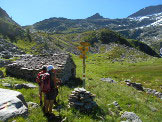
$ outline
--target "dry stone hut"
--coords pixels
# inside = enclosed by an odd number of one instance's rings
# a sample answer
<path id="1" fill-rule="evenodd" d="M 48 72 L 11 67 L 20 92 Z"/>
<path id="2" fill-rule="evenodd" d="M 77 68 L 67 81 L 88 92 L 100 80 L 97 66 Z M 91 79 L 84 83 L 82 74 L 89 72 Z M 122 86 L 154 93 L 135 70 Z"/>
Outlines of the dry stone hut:
<path id="1" fill-rule="evenodd" d="M 36 78 L 37 74 L 41 69 L 42 66 L 45 65 L 53 65 L 57 71 L 58 72 L 57 75 L 62 81 L 64 83 L 70 79 L 70 78 L 75 77 L 76 73 L 76 64 L 75 66 L 74 62 L 69 54 L 62 53 L 60 54 L 42 55 L 33 56 L 31 55 L 27 55 L 16 61 L 11 64 L 10 64 L 6 67 L 6 71 L 7 75 L 16 77 L 28 80 L 28 81 L 32 81 L 34 82 Z"/>

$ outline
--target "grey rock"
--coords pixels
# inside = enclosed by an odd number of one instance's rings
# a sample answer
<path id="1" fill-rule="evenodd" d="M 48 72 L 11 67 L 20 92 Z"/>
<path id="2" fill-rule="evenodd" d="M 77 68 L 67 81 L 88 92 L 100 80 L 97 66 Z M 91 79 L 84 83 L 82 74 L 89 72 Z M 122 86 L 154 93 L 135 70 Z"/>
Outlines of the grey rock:
<path id="1" fill-rule="evenodd" d="M 162 93 L 159 94 L 159 95 L 162 100 Z"/>
<path id="2" fill-rule="evenodd" d="M 161 100 L 162 98 L 162 93 L 159 92 L 154 89 L 147 88 L 143 89 L 145 90 L 147 94 L 151 94 L 155 96 L 160 98 Z"/>
<path id="3" fill-rule="evenodd" d="M 37 86 L 31 83 L 26 83 L 28 84 L 25 83 L 23 84 L 22 84 L 24 88 L 37 88 Z"/>
<path id="4" fill-rule="evenodd" d="M 115 101 L 112 103 L 116 106 L 118 106 L 119 105 L 117 101 Z"/>
<path id="5" fill-rule="evenodd" d="M 26 88 L 26 89 L 31 88 L 37 88 L 37 86 L 31 83 L 24 83 L 22 84 L 15 84 L 14 87 L 15 89 L 19 89 Z"/>
<path id="6" fill-rule="evenodd" d="M 11 90 L 5 89 L 0 88 L 0 121 L 5 121 L 9 119 L 10 118 L 18 116 L 26 116 L 28 113 L 28 108 L 27 104 L 24 99 L 23 95 L 19 92 Z"/>
<path id="7" fill-rule="evenodd" d="M 102 81 L 110 83 L 118 83 L 116 81 L 110 78 L 101 78 Z"/>
<path id="8" fill-rule="evenodd" d="M 154 95 L 158 97 L 160 97 L 160 92 L 156 92 Z"/>
<path id="9" fill-rule="evenodd" d="M 28 107 L 32 109 L 34 108 L 38 108 L 40 106 L 36 103 L 32 102 L 27 102 Z"/>
<path id="10" fill-rule="evenodd" d="M 131 86 L 131 83 L 129 82 L 125 83 L 128 85 L 126 86 Z"/>
<path id="11" fill-rule="evenodd" d="M 7 83 L 2 83 L 2 86 L 10 88 L 14 88 L 13 87 L 11 84 Z"/>
<path id="12" fill-rule="evenodd" d="M 146 93 L 151 94 L 152 93 L 152 89 L 148 88 L 146 89 Z"/>
<path id="13" fill-rule="evenodd" d="M 141 83 L 131 83 L 131 84 L 135 89 L 139 90 L 144 91 L 144 90 Z"/>
<path id="14" fill-rule="evenodd" d="M 126 112 L 128 111 L 124 112 L 121 116 L 121 118 L 125 118 L 129 121 L 134 122 L 142 122 L 142 121 L 136 114 L 132 112 Z"/>
<path id="15" fill-rule="evenodd" d="M 129 79 L 125 80 L 125 82 L 132 82 L 130 81 L 132 80 Z"/>
<path id="16" fill-rule="evenodd" d="M 21 84 L 14 84 L 14 88 L 17 89 L 22 89 L 23 87 L 23 85 Z"/>
<path id="17" fill-rule="evenodd" d="M 157 92 L 154 88 L 151 92 L 153 93 L 151 94 L 155 94 Z"/>

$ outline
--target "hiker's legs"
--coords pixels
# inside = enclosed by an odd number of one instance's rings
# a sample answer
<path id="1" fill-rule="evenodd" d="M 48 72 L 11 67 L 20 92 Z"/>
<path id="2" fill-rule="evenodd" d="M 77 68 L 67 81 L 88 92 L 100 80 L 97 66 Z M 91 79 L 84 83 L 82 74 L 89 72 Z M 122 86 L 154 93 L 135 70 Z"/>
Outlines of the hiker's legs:
<path id="1" fill-rule="evenodd" d="M 49 113 L 49 108 L 50 100 L 46 100 L 45 105 L 45 113 Z"/>
<path id="2" fill-rule="evenodd" d="M 44 93 L 44 107 L 46 104 L 46 97 Z"/>
<path id="3" fill-rule="evenodd" d="M 55 100 L 50 100 L 49 103 L 49 113 L 52 113 L 52 109 L 54 101 Z"/>
<path id="4" fill-rule="evenodd" d="M 40 85 L 39 87 L 39 93 L 40 105 L 42 105 L 42 91 Z"/>
<path id="5" fill-rule="evenodd" d="M 54 96 L 54 104 L 57 105 L 58 104 L 56 100 L 58 93 L 58 89 L 55 89 Z"/>

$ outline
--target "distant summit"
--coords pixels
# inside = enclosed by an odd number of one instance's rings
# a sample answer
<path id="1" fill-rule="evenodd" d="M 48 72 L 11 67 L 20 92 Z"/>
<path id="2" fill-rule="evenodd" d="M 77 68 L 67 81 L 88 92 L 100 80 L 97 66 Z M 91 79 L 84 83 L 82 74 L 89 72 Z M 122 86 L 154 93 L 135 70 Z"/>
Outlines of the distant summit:
<path id="1" fill-rule="evenodd" d="M 4 18 L 5 17 L 9 18 L 9 17 L 5 10 L 3 10 L 0 6 L 0 17 Z"/>
<path id="2" fill-rule="evenodd" d="M 138 17 L 150 15 L 160 13 L 162 13 L 162 5 L 159 5 L 155 6 L 151 6 L 144 8 L 129 16 L 127 17 Z"/>
<path id="3" fill-rule="evenodd" d="M 5 10 L 3 10 L 0 6 L 0 18 L 4 19 L 2 20 L 13 24 L 18 24 L 16 22 L 12 20 L 12 17 L 11 19 Z M 2 23 L 4 22 L 1 22 L 0 25 L 4 25 Z"/>
<path id="4" fill-rule="evenodd" d="M 0 35 L 4 35 L 2 36 L 7 37 L 13 41 L 14 40 L 19 36 L 23 37 L 21 36 L 24 35 L 24 29 L 13 20 L 12 21 L 12 17 L 11 19 L 5 10 L 3 10 L 0 6 Z"/>
<path id="5" fill-rule="evenodd" d="M 105 18 L 98 13 L 95 14 L 87 18 L 88 19 L 103 19 Z"/>

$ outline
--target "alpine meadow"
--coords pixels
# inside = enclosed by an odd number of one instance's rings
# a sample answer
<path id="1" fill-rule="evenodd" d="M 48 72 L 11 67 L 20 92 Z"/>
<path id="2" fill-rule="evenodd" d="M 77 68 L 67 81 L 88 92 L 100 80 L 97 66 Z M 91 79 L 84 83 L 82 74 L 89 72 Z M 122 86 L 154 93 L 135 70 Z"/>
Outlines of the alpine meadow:
<path id="1" fill-rule="evenodd" d="M 106 18 L 99 13 L 93 15 L 84 19 L 70 19 L 63 17 L 52 17 L 48 19 L 44 19 L 35 23 L 30 25 L 22 26 L 15 22 L 11 16 L 0 5 L 0 121 L 5 122 L 93 122 L 162 122 L 162 47 L 162 5 L 155 5 L 143 8 L 125 18 L 120 18 L 114 19 Z M 50 75 L 48 68 L 50 66 L 54 67 L 55 76 L 53 86 L 51 82 L 49 87 L 58 89 L 58 95 L 56 95 L 56 100 L 52 106 L 52 113 L 46 113 L 46 108 L 48 101 L 47 93 L 43 91 L 44 87 L 45 81 L 41 76 L 40 83 L 36 82 L 37 74 L 42 70 L 42 66 L 47 66 L 47 71 Z M 42 89 L 42 94 L 43 104 L 41 104 L 40 92 Z"/>

